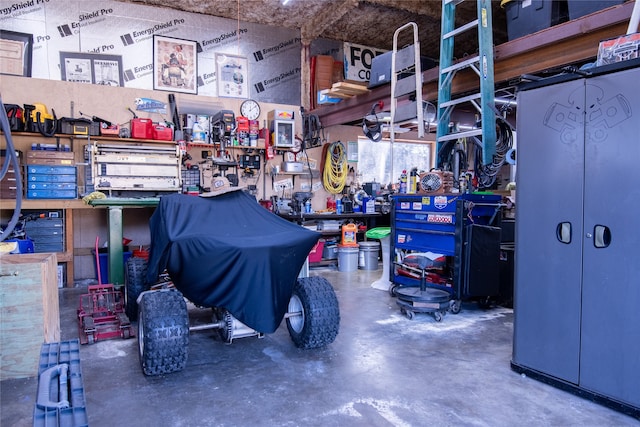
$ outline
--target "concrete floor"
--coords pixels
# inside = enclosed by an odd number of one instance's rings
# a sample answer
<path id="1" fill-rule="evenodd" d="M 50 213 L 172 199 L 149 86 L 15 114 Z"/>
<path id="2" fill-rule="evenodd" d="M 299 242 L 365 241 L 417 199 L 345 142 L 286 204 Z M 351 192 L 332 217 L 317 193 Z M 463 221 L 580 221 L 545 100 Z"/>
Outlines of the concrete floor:
<path id="1" fill-rule="evenodd" d="M 310 273 L 326 277 L 335 287 L 341 309 L 341 330 L 335 342 L 321 350 L 298 350 L 291 342 L 284 322 L 276 332 L 263 338 L 241 338 L 226 346 L 211 330 L 191 334 L 187 369 L 181 372 L 159 377 L 145 377 L 139 367 L 136 339 L 104 341 L 81 347 L 81 359 L 87 411 L 90 426 L 138 425 L 143 426 L 532 426 L 639 426 L 638 420 L 516 373 L 510 369 L 513 320 L 513 310 L 500 307 L 484 310 L 471 303 L 464 303 L 460 315 L 448 314 L 439 324 L 428 314 L 419 314 L 411 321 L 401 314 L 393 298 L 386 292 L 372 288 L 370 284 L 381 276 L 381 271 L 340 272 L 324 267 Z M 31 426 L 38 379 L 22 379 L 1 382 L 1 426 Z M 79 295 L 87 289 L 78 288 L 60 290 L 62 340 L 77 338 L 75 311 Z"/>

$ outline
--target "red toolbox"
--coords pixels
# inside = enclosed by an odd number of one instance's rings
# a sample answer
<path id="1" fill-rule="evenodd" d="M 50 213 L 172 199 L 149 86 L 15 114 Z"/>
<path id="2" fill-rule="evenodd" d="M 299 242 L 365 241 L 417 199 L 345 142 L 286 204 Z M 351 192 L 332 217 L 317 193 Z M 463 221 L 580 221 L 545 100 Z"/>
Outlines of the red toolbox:
<path id="1" fill-rule="evenodd" d="M 130 123 L 131 129 L 131 137 L 138 139 L 153 139 L 153 128 L 154 128 L 152 120 L 147 118 L 133 118 Z"/>

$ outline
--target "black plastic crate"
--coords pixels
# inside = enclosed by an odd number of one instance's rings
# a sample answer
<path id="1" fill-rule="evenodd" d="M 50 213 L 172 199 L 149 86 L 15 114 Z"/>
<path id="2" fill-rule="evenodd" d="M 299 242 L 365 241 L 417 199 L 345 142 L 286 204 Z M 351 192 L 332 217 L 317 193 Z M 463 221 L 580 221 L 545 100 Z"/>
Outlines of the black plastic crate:
<path id="1" fill-rule="evenodd" d="M 567 0 L 569 19 L 573 20 L 609 7 L 624 3 L 625 0 Z"/>
<path id="2" fill-rule="evenodd" d="M 506 13 L 508 39 L 513 40 L 553 26 L 568 20 L 567 4 L 566 0 L 511 0 L 502 2 Z"/>

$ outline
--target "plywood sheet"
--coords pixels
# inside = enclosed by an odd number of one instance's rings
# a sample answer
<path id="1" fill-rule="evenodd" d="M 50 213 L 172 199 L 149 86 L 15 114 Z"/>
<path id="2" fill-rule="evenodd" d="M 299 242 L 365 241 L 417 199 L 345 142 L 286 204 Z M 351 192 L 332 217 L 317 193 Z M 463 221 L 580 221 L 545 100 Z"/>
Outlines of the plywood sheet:
<path id="1" fill-rule="evenodd" d="M 339 83 L 334 83 L 329 91 L 329 95 L 334 97 L 343 96 L 352 96 L 364 94 L 370 91 L 365 85 L 347 82 L 337 82 Z"/>

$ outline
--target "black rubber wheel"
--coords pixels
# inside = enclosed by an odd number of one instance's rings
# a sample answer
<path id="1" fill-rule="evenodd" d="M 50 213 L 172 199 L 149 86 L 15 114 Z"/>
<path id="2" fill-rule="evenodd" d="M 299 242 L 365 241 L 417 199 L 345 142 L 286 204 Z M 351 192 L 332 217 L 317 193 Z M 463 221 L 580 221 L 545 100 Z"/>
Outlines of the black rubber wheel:
<path id="1" fill-rule="evenodd" d="M 317 276 L 313 277 L 299 278 L 294 288 L 288 307 L 287 327 L 292 340 L 297 347 L 305 349 L 318 348 L 334 342 L 339 330 L 340 317 L 338 301 L 332 286 L 325 278 Z"/>
<path id="2" fill-rule="evenodd" d="M 400 285 L 395 284 L 391 284 L 389 288 L 389 293 L 391 297 L 397 297 L 397 290 L 399 286 Z"/>
<path id="3" fill-rule="evenodd" d="M 138 343 L 140 363 L 145 375 L 160 375 L 182 370 L 186 366 L 188 354 L 189 332 L 189 326 L 188 313 L 185 300 L 180 292 L 174 289 L 149 292 L 143 294 L 138 309 Z"/>
<path id="4" fill-rule="evenodd" d="M 127 260 L 126 267 L 125 285 L 126 291 L 126 302 L 125 311 L 130 320 L 133 321 L 137 320 L 138 309 L 137 308 L 137 297 L 145 290 L 149 290 L 145 283 L 148 261 L 142 258 L 132 257 Z"/>
<path id="5" fill-rule="evenodd" d="M 439 312 L 440 311 L 436 311 L 432 313 L 436 322 L 441 322 L 443 318 L 443 313 Z"/>
<path id="6" fill-rule="evenodd" d="M 458 299 L 456 300 L 451 300 L 450 307 L 450 312 L 453 314 L 459 314 L 461 310 L 461 307 L 462 301 Z"/>

